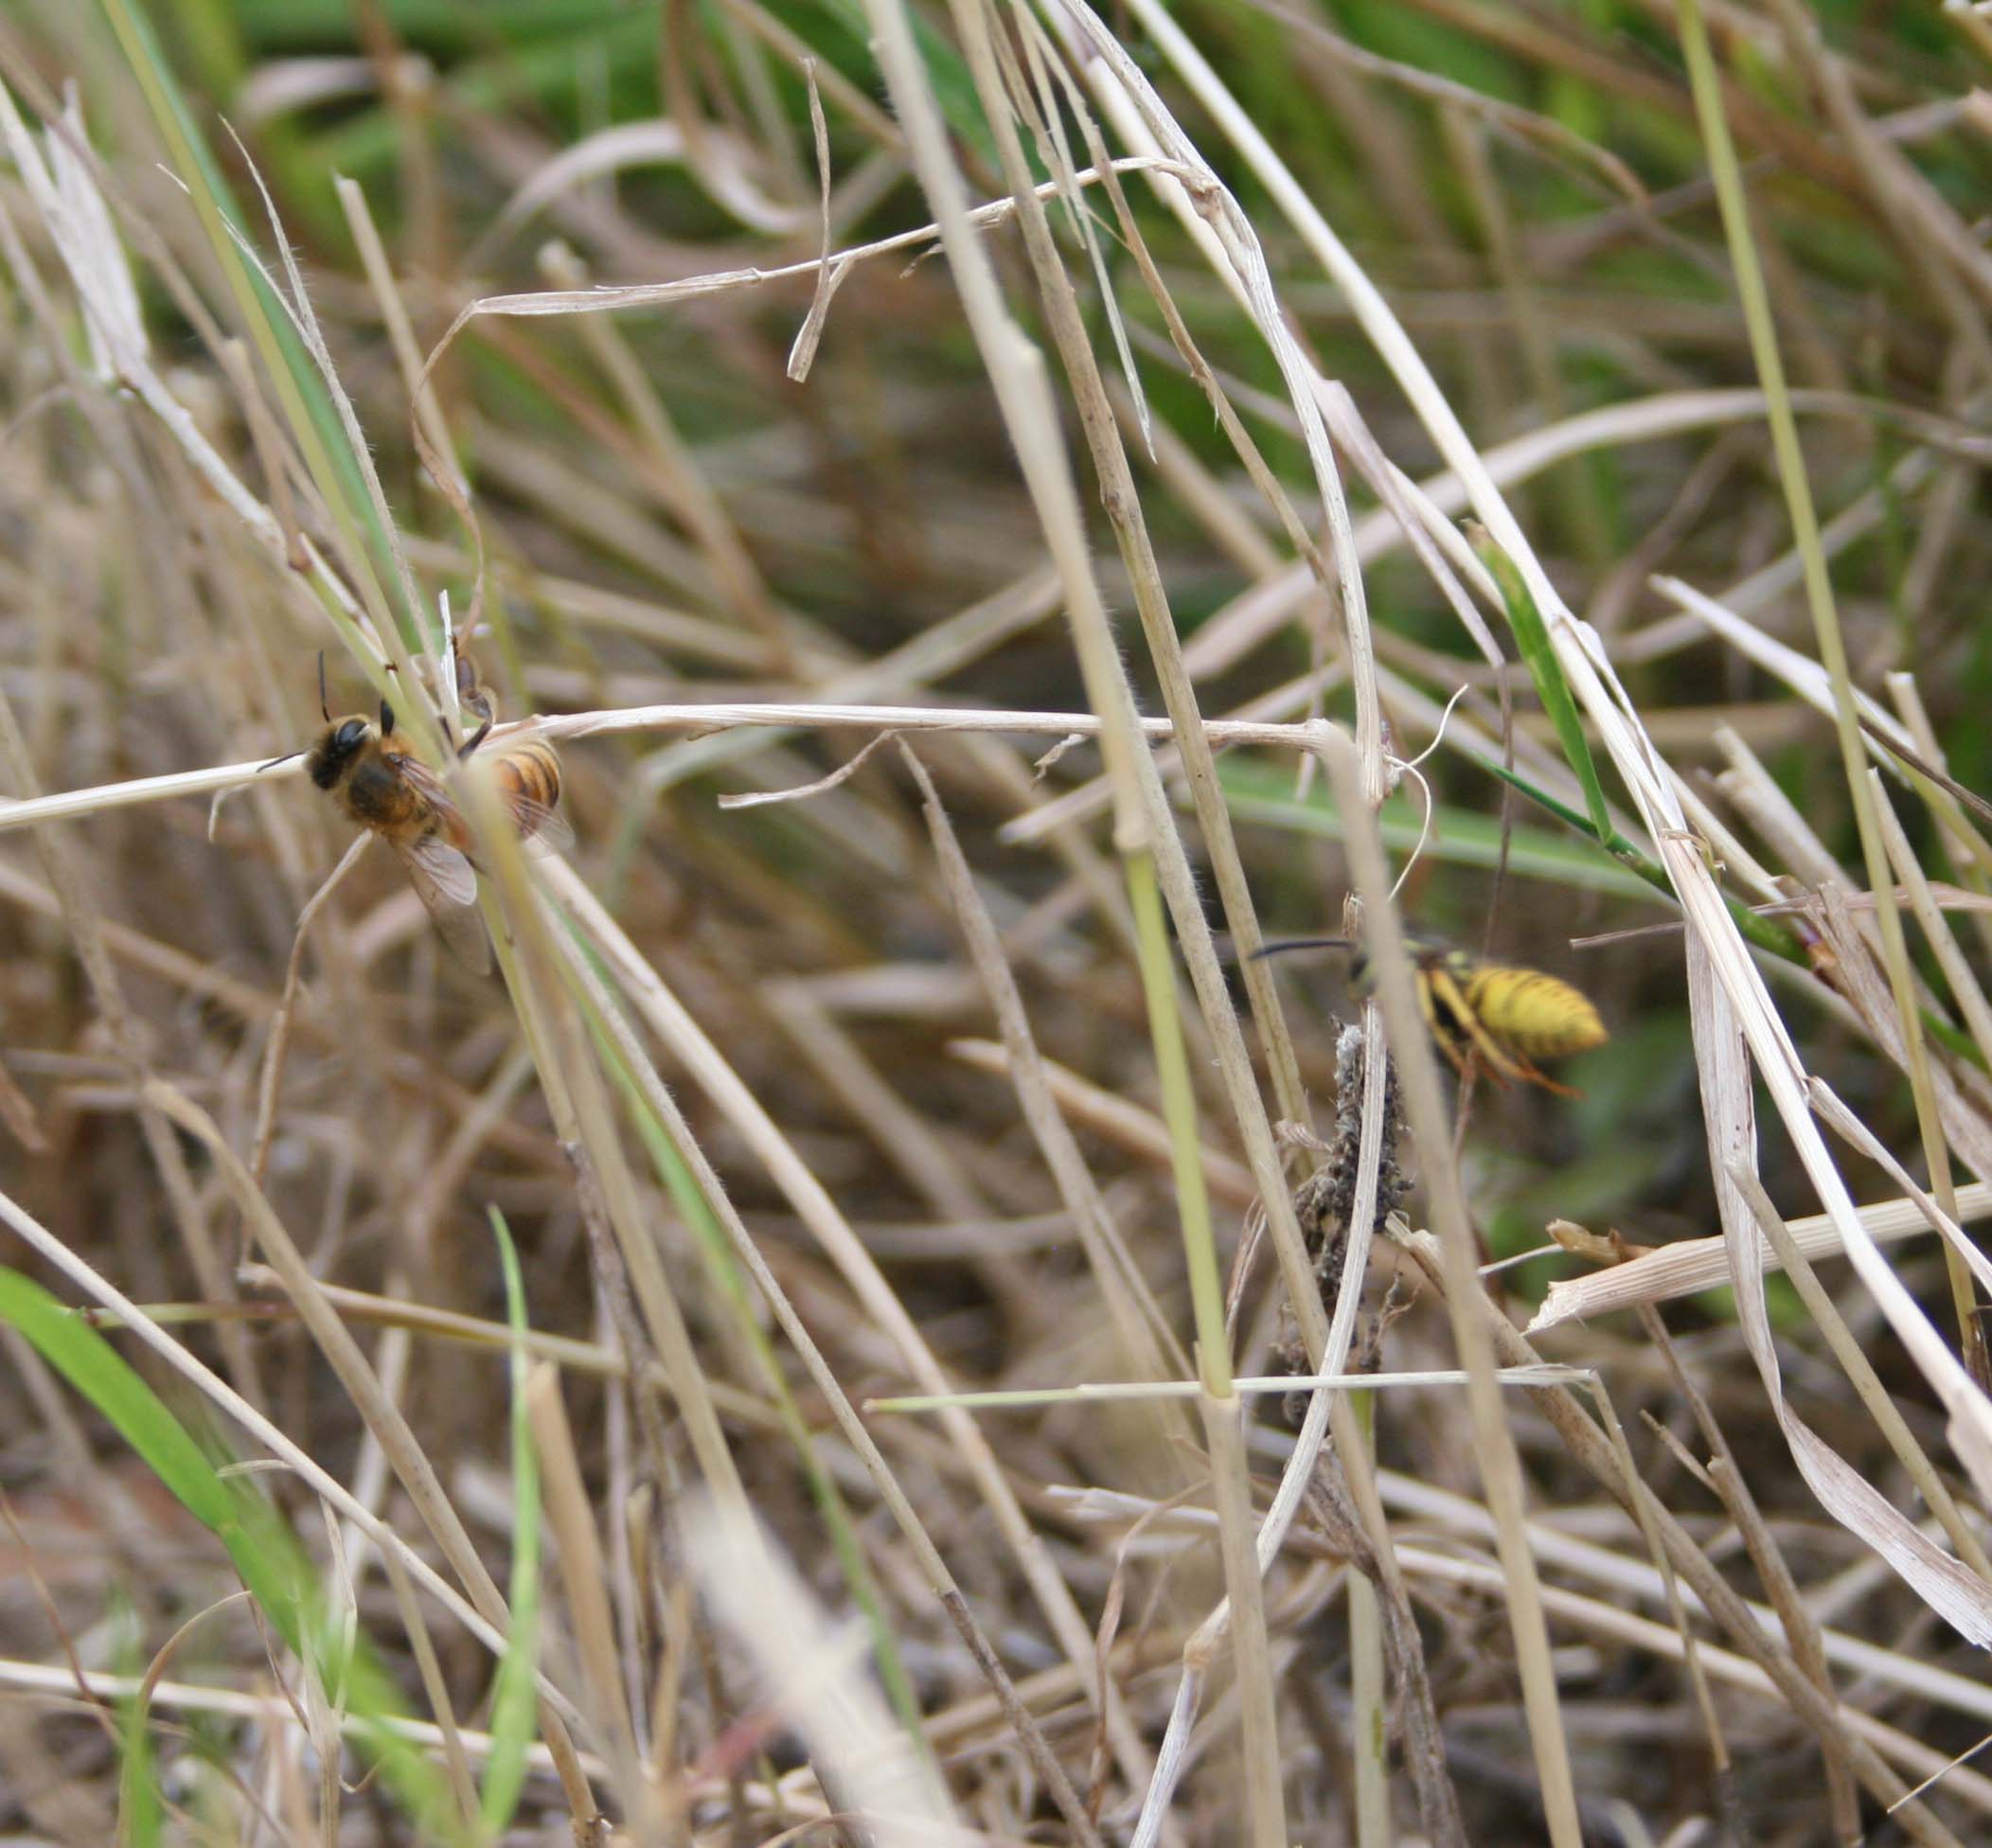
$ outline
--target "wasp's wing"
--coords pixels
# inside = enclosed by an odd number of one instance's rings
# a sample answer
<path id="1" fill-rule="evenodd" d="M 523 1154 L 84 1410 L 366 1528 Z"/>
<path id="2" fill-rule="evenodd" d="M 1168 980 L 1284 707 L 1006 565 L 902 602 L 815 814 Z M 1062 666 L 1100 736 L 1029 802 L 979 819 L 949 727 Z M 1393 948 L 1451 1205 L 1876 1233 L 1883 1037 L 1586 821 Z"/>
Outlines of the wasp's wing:
<path id="1" fill-rule="evenodd" d="M 487 973 L 490 967 L 489 951 L 481 919 L 476 910 L 476 875 L 467 856 L 433 833 L 397 850 L 415 889 L 449 948 L 473 973 Z"/>

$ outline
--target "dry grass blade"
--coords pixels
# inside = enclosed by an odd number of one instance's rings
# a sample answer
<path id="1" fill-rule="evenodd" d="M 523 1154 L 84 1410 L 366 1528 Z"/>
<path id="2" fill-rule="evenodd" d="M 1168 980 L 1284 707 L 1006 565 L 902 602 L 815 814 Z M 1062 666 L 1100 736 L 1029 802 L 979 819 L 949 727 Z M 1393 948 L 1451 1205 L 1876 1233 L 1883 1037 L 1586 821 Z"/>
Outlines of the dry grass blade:
<path id="1" fill-rule="evenodd" d="M 898 1731 L 792 1567 L 745 1537 L 715 1508 L 694 1504 L 683 1517 L 686 1554 L 703 1591 L 756 1662 L 764 1697 L 809 1741 L 818 1777 L 834 1807 L 886 1844 L 965 1843 L 973 1838 L 960 1827 L 931 1764 L 914 1752 Z"/>
<path id="2" fill-rule="evenodd" d="M 343 1323 L 326 1304 L 293 1240 L 206 1113 L 155 1080 L 149 1087 L 152 1102 L 180 1127 L 207 1146 L 255 1238 L 278 1273 L 300 1314 L 382 1448 L 413 1503 L 481 1613 L 501 1627 L 506 1618 L 505 1601 L 445 1492 L 433 1464 Z"/>
<path id="3" fill-rule="evenodd" d="M 1042 1071 L 1050 1099 L 1082 1126 L 1161 1167 L 1168 1161 L 1167 1129 L 1150 1111 L 1089 1083 L 1068 1071 L 1047 1061 Z M 1215 1195 L 1235 1208 L 1248 1209 L 1258 1198 L 1250 1171 L 1218 1147 L 1206 1146 L 1202 1151 L 1202 1164 Z M 1008 1048 L 992 1041 L 962 1039 L 949 1043 L 951 1055 L 976 1068 L 1005 1075 L 1013 1074 L 1012 1056 Z"/>
<path id="4" fill-rule="evenodd" d="M 1009 1678 L 892 1472 L 744 1225 L 677 1107 L 637 1045 L 632 1032 L 614 1008 L 578 946 L 573 952 L 573 967 L 583 986 L 595 994 L 612 1038 L 623 1048 L 628 1064 L 724 1231 L 742 1271 L 754 1283 L 836 1418 L 842 1433 L 863 1463 L 976 1662 L 995 1690 L 995 1697 L 1080 1840 L 1090 1848 L 1097 1839 L 1058 1761 L 1051 1754 L 1032 1715 L 1024 1709 Z"/>
<path id="5" fill-rule="evenodd" d="M 1754 1120 L 1730 1001 L 1716 985 L 1710 958 L 1692 936 L 1689 945 L 1691 993 L 1708 1023 L 1697 1045 L 1702 1064 L 1703 1109 L 1711 1144 L 1724 1158 L 1727 1185 L 1718 1190 L 1742 1331 L 1800 1471 L 1824 1505 L 1882 1553 L 1963 1634 L 1992 1642 L 1992 1586 L 1944 1555 L 1800 1418 L 1787 1403 L 1762 1291 L 1758 1238 L 1771 1238 L 1766 1216 L 1775 1213 L 1756 1176 Z M 1861 1227 L 1854 1235 L 1876 1250 Z"/>
<path id="6" fill-rule="evenodd" d="M 1138 1270 L 1059 1110 L 1054 1082 L 1035 1046 L 1019 990 L 996 933 L 975 893 L 969 870 L 931 778 L 911 750 L 901 752 L 920 790 L 943 875 L 976 968 L 1005 1033 L 1003 1047 L 987 1046 L 1011 1075 L 1023 1110 L 1082 1237 L 1094 1276 L 1107 1302 L 1128 1366 L 1138 1377 L 1159 1377 L 1165 1370 L 1187 1371 L 1186 1359 Z"/>
<path id="7" fill-rule="evenodd" d="M 1524 1332 L 1534 1334 L 1571 1321 L 1580 1321 L 1648 1303 L 1667 1302 L 1727 1284 L 1731 1275 L 1725 1239 L 1718 1236 L 1679 1241 L 1604 1270 L 1552 1282 L 1539 1308 Z M 1891 1243 L 1930 1230 L 1929 1219 L 1914 1199 L 1905 1199 L 1873 1203 L 1856 1210 L 1872 1239 Z M 1789 1221 L 1786 1228 L 1794 1246 L 1809 1259 L 1845 1254 L 1836 1217 L 1822 1214 Z M 1957 1192 L 1957 1211 L 1966 1224 L 1992 1216 L 1992 1186 L 1974 1182 Z M 1759 1247 L 1758 1262 L 1767 1273 L 1783 1266 L 1776 1250 L 1767 1242 Z"/>
<path id="8" fill-rule="evenodd" d="M 1753 1184 L 1745 1187 L 1760 1230 L 1781 1257 L 1865 1406 L 1870 1410 L 1896 1455 L 1982 1586 L 1992 1581 L 1983 1545 L 1967 1524 L 1855 1340 L 1762 1194 Z M 1892 1530 L 1900 1555 L 1915 1559 L 1918 1570 L 1931 1570 L 1949 1579 L 1959 1576 L 1930 1557 L 1930 1549 L 1916 1529 L 1906 1538 L 1887 1514 L 1869 1506 L 1861 1519 Z M 1965 1599 L 1980 1597 L 1983 1591 L 1961 1580 Z"/>
<path id="9" fill-rule="evenodd" d="M 607 1742 L 625 1812 L 641 1823 L 649 1821 L 635 1735 L 624 1697 L 600 1544 L 560 1399 L 558 1373 L 544 1361 L 534 1364 L 527 1382 L 526 1399 L 551 1525 L 596 1735 Z"/>
<path id="10" fill-rule="evenodd" d="M 1679 1582 L 1639 1487 L 1638 1470 L 1610 1395 L 1594 1377 L 1588 1382 L 1628 1490 L 1627 1498 L 1647 1553 L 1663 1581 L 1668 1616 L 1681 1641 L 1681 1655 L 1710 1749 L 1716 1809 L 1733 1832 L 1740 1832 L 1733 1757 L 1713 1703 L 1699 1645 L 1688 1626 Z M 1859 1822 L 1854 1792 L 1842 1757 L 1829 1746 L 1827 1755 L 1833 1779 L 1832 1818 L 1841 1839 L 1850 1839 L 1849 1819 Z M 1815 1646 L 1794 1650 L 1808 1671 L 1816 1667 L 1816 1638 L 1808 1639 Z M 1831 1684 L 1815 1674 L 1829 1698 Z"/>

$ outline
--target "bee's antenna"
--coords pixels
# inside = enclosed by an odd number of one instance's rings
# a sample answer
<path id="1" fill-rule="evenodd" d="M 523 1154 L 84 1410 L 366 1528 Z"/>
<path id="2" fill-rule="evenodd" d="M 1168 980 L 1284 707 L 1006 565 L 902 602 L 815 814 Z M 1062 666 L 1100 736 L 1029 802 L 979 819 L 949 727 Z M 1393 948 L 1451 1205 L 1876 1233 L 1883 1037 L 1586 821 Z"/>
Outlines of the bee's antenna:
<path id="1" fill-rule="evenodd" d="M 326 666 L 326 654 L 322 649 L 318 654 L 318 683 L 321 699 L 321 713 L 326 722 L 329 723 L 329 697 L 327 687 Z"/>
<path id="2" fill-rule="evenodd" d="M 395 726 L 395 716 L 392 706 L 383 698 L 380 707 L 381 733 L 383 737 L 392 734 Z"/>
<path id="3" fill-rule="evenodd" d="M 1351 949 L 1355 947 L 1351 939 L 1336 936 L 1309 936 L 1268 941 L 1251 954 L 1250 960 L 1257 960 L 1272 955 L 1296 951 L 1325 949 Z"/>
<path id="4" fill-rule="evenodd" d="M 258 773 L 305 755 L 301 749 L 276 756 L 258 766 Z"/>

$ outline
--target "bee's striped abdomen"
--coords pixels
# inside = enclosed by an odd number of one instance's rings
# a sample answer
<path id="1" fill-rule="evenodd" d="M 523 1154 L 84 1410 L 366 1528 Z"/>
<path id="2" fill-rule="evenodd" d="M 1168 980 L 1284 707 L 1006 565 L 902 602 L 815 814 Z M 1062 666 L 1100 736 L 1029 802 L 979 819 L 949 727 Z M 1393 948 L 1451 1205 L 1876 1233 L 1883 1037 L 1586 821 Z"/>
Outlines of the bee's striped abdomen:
<path id="1" fill-rule="evenodd" d="M 491 759 L 490 770 L 502 794 L 526 833 L 532 830 L 524 824 L 556 808 L 560 794 L 561 773 L 558 758 L 550 747 L 534 739 L 506 749 Z"/>

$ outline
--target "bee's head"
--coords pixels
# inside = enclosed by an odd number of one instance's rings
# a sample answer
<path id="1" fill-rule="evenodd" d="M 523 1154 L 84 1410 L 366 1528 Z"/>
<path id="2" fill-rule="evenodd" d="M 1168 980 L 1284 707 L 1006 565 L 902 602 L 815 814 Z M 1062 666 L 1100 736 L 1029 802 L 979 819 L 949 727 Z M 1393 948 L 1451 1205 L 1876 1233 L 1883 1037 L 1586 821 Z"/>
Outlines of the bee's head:
<path id="1" fill-rule="evenodd" d="M 322 791 L 330 791 L 346 776 L 375 736 L 374 727 L 364 718 L 349 717 L 332 722 L 308 754 L 307 769 L 311 781 Z"/>

